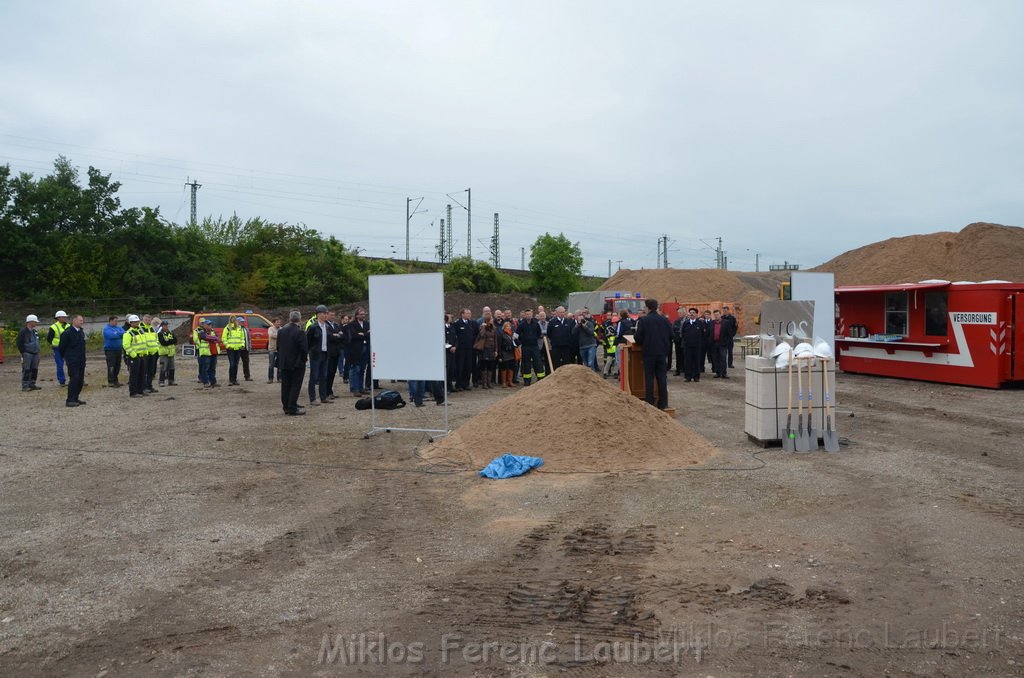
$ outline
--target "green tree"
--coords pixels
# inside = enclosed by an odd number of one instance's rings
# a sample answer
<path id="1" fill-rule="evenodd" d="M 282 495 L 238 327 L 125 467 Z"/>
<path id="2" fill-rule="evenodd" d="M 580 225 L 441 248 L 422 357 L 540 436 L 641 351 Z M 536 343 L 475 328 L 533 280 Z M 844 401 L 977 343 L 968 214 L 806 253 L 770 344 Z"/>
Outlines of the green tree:
<path id="1" fill-rule="evenodd" d="M 508 291 L 511 286 L 510 281 L 491 265 L 483 261 L 475 261 L 468 257 L 455 257 L 444 271 L 445 288 L 449 290 L 458 290 L 481 293 L 499 293 Z"/>
<path id="2" fill-rule="evenodd" d="M 534 285 L 537 292 L 557 298 L 564 298 L 569 292 L 577 290 L 582 272 L 583 257 L 578 243 L 573 244 L 561 233 L 557 236 L 546 233 L 536 240 L 531 247 L 529 267 L 534 277 Z"/>

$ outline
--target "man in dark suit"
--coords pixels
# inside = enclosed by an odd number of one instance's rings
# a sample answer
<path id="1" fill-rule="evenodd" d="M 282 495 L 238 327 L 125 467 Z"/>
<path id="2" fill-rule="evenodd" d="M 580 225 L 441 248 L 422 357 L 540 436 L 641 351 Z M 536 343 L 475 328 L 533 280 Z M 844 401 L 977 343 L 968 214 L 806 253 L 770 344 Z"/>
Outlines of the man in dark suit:
<path id="1" fill-rule="evenodd" d="M 697 308 L 692 307 L 688 309 L 688 316 L 683 322 L 680 329 L 680 337 L 683 345 L 684 361 L 684 376 L 686 382 L 699 381 L 703 370 L 702 365 L 704 350 L 705 324 L 697 317 Z"/>
<path id="2" fill-rule="evenodd" d="M 368 383 L 364 383 L 368 356 L 367 354 L 370 337 L 370 330 L 365 308 L 359 307 L 353 320 L 344 328 L 345 363 L 349 370 L 349 387 L 353 398 L 369 394 Z"/>
<path id="3" fill-rule="evenodd" d="M 58 350 L 67 369 L 68 374 L 66 407 L 76 407 L 87 403 L 78 399 L 84 383 L 84 374 L 86 359 L 86 338 L 83 330 L 84 318 L 80 315 L 75 315 L 70 326 L 60 335 Z"/>
<path id="4" fill-rule="evenodd" d="M 735 315 L 731 314 L 729 306 L 723 306 L 722 313 L 722 322 L 727 335 L 724 344 L 727 361 L 727 365 L 730 370 L 733 366 L 734 339 L 738 331 L 738 321 Z"/>
<path id="5" fill-rule="evenodd" d="M 291 416 L 304 415 L 305 411 L 297 402 L 302 386 L 308 353 L 307 339 L 306 334 L 299 325 L 302 316 L 298 310 L 292 310 L 289 315 L 289 322 L 278 331 L 278 359 L 281 387 L 281 399 L 284 413 Z"/>
<path id="6" fill-rule="evenodd" d="M 682 327 L 688 318 L 681 313 L 680 316 L 676 319 L 672 325 L 673 337 L 673 342 L 675 350 L 676 366 L 674 376 L 680 376 L 684 370 L 684 345 L 682 341 Z"/>
<path id="7" fill-rule="evenodd" d="M 667 367 L 669 354 L 672 349 L 672 328 L 667 318 L 658 312 L 658 302 L 653 299 L 648 299 L 644 302 L 649 312 L 638 319 L 634 335 L 636 343 L 643 347 L 643 358 L 645 381 L 645 399 L 650 405 L 655 405 L 654 392 L 654 384 L 657 383 L 659 393 L 656 405 L 661 411 L 668 407 L 667 386 Z"/>
<path id="8" fill-rule="evenodd" d="M 452 324 L 455 338 L 456 386 L 455 391 L 470 390 L 474 361 L 474 351 L 473 346 L 478 333 L 478 323 L 471 318 L 472 311 L 467 308 L 462 310 L 461 317 Z"/>
<path id="9" fill-rule="evenodd" d="M 721 312 L 716 308 L 713 313 L 713 319 L 709 330 L 710 352 L 712 363 L 712 369 L 714 374 L 714 378 L 728 378 L 727 373 L 727 361 L 725 343 L 728 337 L 727 328 L 721 317 Z"/>

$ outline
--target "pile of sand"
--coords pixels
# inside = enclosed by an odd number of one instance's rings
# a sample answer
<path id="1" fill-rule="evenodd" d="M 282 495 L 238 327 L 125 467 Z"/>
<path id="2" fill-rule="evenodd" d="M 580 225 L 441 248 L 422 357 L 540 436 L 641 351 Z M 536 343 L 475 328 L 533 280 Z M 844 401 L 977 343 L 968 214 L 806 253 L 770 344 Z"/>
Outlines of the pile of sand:
<path id="1" fill-rule="evenodd" d="M 985 280 L 998 279 L 1016 282 L 1024 281 L 1024 228 L 987 223 L 971 223 L 958 233 L 942 232 L 889 239 L 849 251 L 811 270 L 835 272 L 837 285 L 905 283 L 931 279 L 980 282 Z"/>
<path id="2" fill-rule="evenodd" d="M 421 455 L 427 460 L 464 462 L 479 470 L 494 458 L 506 453 L 542 457 L 545 463 L 539 471 L 591 471 L 664 470 L 702 463 L 718 452 L 709 441 L 648 404 L 617 389 L 584 366 L 566 365 L 548 377 L 498 402 L 466 422 L 451 434 L 427 448 Z M 504 431 L 516 431 L 514 436 L 503 435 Z"/>

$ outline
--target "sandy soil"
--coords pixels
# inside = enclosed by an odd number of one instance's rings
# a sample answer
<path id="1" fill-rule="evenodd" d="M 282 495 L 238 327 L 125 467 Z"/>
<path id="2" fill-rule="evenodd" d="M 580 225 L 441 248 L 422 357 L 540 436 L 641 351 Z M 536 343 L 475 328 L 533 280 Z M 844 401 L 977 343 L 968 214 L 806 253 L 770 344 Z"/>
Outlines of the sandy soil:
<path id="1" fill-rule="evenodd" d="M 721 452 L 693 470 L 578 474 L 542 472 L 507 481 L 486 481 L 456 461 L 428 464 L 417 457 L 429 435 L 397 431 L 364 438 L 371 420 L 345 399 L 294 418 L 281 416 L 276 386 L 257 382 L 210 392 L 186 383 L 131 402 L 124 390 L 103 389 L 100 358 L 89 366 L 84 408 L 64 409 L 62 392 L 50 381 L 38 393 L 20 393 L 15 360 L 0 367 L 0 675 L 290 675 L 621 676 L 1021 675 L 1024 658 L 1024 522 L 1021 391 L 991 391 L 850 375 L 841 376 L 840 432 L 849 442 L 840 454 L 790 455 L 753 446 L 743 433 L 743 375 L 691 384 L 671 378 L 671 399 L 681 422 L 714 443 Z M 380 414 L 379 424 L 400 428 L 439 428 L 444 408 L 431 406 Z M 449 415 L 456 426 L 508 395 L 501 389 L 454 395 Z M 606 410 L 592 433 L 611 454 L 628 446 L 632 422 Z M 562 431 L 527 433 L 524 423 L 510 419 L 493 432 L 496 453 L 521 436 L 548 438 Z"/>

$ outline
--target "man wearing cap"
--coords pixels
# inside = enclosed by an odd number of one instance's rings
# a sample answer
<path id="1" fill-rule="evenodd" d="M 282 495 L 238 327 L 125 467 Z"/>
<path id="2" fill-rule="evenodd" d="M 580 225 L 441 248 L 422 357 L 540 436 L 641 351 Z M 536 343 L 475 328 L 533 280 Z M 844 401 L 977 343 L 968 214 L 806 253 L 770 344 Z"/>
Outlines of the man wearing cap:
<path id="1" fill-rule="evenodd" d="M 68 377 L 66 407 L 74 407 L 85 405 L 85 401 L 80 401 L 79 396 L 83 386 L 86 358 L 86 342 L 85 333 L 83 329 L 84 319 L 82 315 L 76 315 L 72 320 L 71 325 L 61 334 L 59 342 L 59 349 L 62 358 L 67 367 Z"/>
<path id="2" fill-rule="evenodd" d="M 148 349 L 145 334 L 141 329 L 139 316 L 130 313 L 127 317 L 128 328 L 122 336 L 122 347 L 128 367 L 129 373 L 128 385 L 129 389 L 129 397 L 134 398 L 143 397 L 145 393 L 145 356 Z"/>
<path id="3" fill-rule="evenodd" d="M 241 325 L 244 321 L 243 317 L 231 318 L 223 330 L 222 337 L 223 343 L 226 350 L 229 362 L 229 386 L 238 386 L 239 384 L 237 379 L 239 362 L 241 357 L 241 353 L 245 346 L 245 332 Z"/>
<path id="4" fill-rule="evenodd" d="M 108 323 L 103 329 L 103 347 L 106 360 L 107 372 L 107 387 L 120 387 L 119 377 L 123 352 L 123 337 L 125 330 L 118 323 L 118 316 L 113 315 L 108 318 Z"/>
<path id="5" fill-rule="evenodd" d="M 298 310 L 292 310 L 289 315 L 289 322 L 279 329 L 277 340 L 278 362 L 281 386 L 281 402 L 285 414 L 291 416 L 306 414 L 297 401 L 301 390 L 307 358 L 307 335 L 299 325 L 302 316 Z"/>
<path id="6" fill-rule="evenodd" d="M 167 320 L 161 320 L 157 336 L 160 347 L 159 362 L 159 385 L 164 386 L 166 384 L 170 386 L 176 385 L 174 378 L 175 366 L 176 337 L 169 329 L 169 324 Z"/>
<path id="7" fill-rule="evenodd" d="M 199 356 L 199 362 L 200 380 L 206 388 L 218 387 L 216 376 L 217 357 L 224 344 L 214 331 L 211 322 L 205 318 L 200 320 L 200 325 L 193 331 L 193 342 L 197 348 Z"/>
<path id="8" fill-rule="evenodd" d="M 326 404 L 331 402 L 335 399 L 327 393 L 327 372 L 329 353 L 330 327 L 327 323 L 327 307 L 319 304 L 316 308 L 316 319 L 306 331 L 310 372 L 308 389 L 308 393 L 311 405 L 317 405 L 317 391 L 319 390 L 320 403 Z"/>
<path id="9" fill-rule="evenodd" d="M 37 329 L 38 319 L 37 315 L 27 315 L 24 327 L 20 330 L 16 340 L 16 346 L 21 354 L 22 364 L 22 391 L 40 390 L 36 383 L 38 376 L 40 342 Z"/>
<path id="10" fill-rule="evenodd" d="M 66 386 L 66 379 L 64 367 L 64 361 L 59 350 L 60 337 L 70 326 L 67 321 L 68 315 L 62 310 L 58 310 L 55 315 L 54 323 L 49 327 L 47 334 L 47 340 L 53 351 L 54 360 L 56 365 L 56 376 L 60 386 Z"/>

